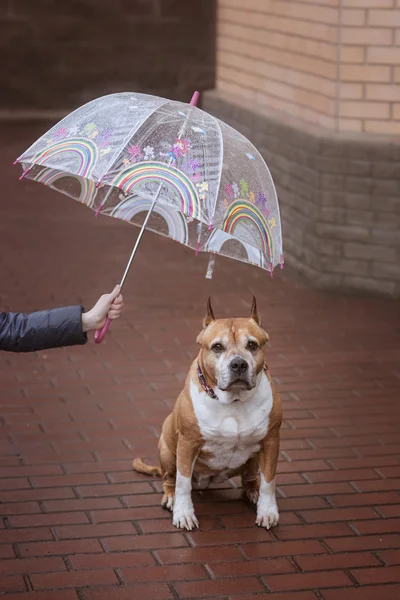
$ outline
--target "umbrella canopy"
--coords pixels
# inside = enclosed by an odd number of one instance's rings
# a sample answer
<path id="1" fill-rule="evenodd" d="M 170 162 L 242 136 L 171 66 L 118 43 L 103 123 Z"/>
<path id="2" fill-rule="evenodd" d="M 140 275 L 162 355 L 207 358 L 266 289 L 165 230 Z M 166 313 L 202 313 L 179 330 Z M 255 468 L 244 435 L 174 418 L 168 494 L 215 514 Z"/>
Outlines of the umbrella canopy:
<path id="1" fill-rule="evenodd" d="M 36 141 L 18 160 L 23 165 L 23 175 L 70 196 L 99 213 L 140 225 L 147 213 L 146 228 L 200 251 L 223 255 L 259 266 L 271 272 L 275 266 L 283 263 L 281 223 L 277 198 L 271 174 L 263 158 L 249 140 L 225 123 L 192 105 L 143 94 L 117 93 L 94 100 L 71 113 Z"/>

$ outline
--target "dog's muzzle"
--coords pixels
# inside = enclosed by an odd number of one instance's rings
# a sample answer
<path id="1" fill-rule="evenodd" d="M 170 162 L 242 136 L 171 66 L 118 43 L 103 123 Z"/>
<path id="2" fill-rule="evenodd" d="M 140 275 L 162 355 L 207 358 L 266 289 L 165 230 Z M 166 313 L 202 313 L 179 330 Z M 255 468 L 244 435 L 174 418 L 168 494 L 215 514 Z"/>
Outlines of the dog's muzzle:
<path id="1" fill-rule="evenodd" d="M 252 380 L 251 369 L 247 361 L 242 356 L 234 356 L 231 360 L 225 372 L 225 377 L 221 378 L 224 380 L 224 385 L 219 387 L 224 391 L 230 390 L 232 388 L 237 388 L 245 390 L 249 390 L 254 387 L 254 383 Z"/>
<path id="2" fill-rule="evenodd" d="M 236 357 L 231 361 L 230 366 L 230 371 L 232 372 L 233 376 L 237 376 L 239 378 L 243 377 L 246 373 L 248 370 L 248 364 L 246 360 L 241 357 Z"/>

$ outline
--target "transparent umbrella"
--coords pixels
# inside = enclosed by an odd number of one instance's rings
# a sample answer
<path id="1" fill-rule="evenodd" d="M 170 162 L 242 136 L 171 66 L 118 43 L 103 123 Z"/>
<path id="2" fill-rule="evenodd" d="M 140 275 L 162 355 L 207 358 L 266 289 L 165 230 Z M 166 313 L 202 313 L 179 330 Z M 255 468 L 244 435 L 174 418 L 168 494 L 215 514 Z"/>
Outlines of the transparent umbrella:
<path id="1" fill-rule="evenodd" d="M 161 234 L 201 252 L 211 253 L 207 276 L 211 278 L 215 253 L 258 266 L 272 273 L 277 264 L 283 266 L 282 237 L 278 202 L 272 178 L 264 159 L 249 140 L 225 123 L 196 107 L 199 96 L 197 91 L 189 104 L 138 93 L 117 93 L 93 100 L 68 115 L 41 137 L 17 159 L 23 169 L 22 177 L 30 178 L 65 194 L 100 213 L 142 226 L 121 282 L 123 286 L 145 228 Z M 109 326 L 108 321 L 102 331 L 96 333 L 95 340 L 101 342 Z"/>

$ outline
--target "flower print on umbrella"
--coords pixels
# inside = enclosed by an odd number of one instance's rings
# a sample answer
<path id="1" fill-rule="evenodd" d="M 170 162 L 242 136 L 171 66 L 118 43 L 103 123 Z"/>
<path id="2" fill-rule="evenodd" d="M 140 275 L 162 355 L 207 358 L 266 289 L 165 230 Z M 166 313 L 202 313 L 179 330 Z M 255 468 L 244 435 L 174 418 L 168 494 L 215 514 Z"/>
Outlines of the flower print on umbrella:
<path id="1" fill-rule="evenodd" d="M 141 150 L 139 145 L 133 145 L 132 143 L 132 145 L 128 147 L 127 151 L 131 161 L 133 162 L 137 162 L 137 161 L 142 159 L 143 157 Z"/>
<path id="2" fill-rule="evenodd" d="M 264 194 L 265 193 L 259 192 L 256 202 L 256 204 L 260 210 L 265 211 L 266 207 L 266 198 Z"/>
<path id="3" fill-rule="evenodd" d="M 234 198 L 234 192 L 231 184 L 226 184 L 224 188 L 225 195 L 228 200 L 233 200 Z"/>
<path id="4" fill-rule="evenodd" d="M 188 152 L 190 147 L 190 143 L 189 140 L 185 139 L 177 139 L 173 146 L 172 151 L 175 157 L 177 158 L 185 156 Z"/>
<path id="5" fill-rule="evenodd" d="M 255 201 L 255 196 L 253 192 L 250 192 L 249 195 L 249 202 L 254 203 Z"/>
<path id="6" fill-rule="evenodd" d="M 268 224 L 272 227 L 270 228 L 275 228 L 276 226 L 276 221 L 274 217 L 272 217 L 269 221 L 268 219 Z"/>
<path id="7" fill-rule="evenodd" d="M 249 196 L 249 190 L 248 183 L 242 178 L 239 183 L 240 183 L 240 192 L 241 198 L 244 198 Z"/>
<path id="8" fill-rule="evenodd" d="M 200 168 L 200 163 L 195 159 L 189 159 L 187 163 L 186 164 L 182 166 L 182 168 L 185 172 L 189 172 L 188 174 L 195 183 L 200 181 L 201 177 L 200 173 L 196 170 Z"/>
<path id="9" fill-rule="evenodd" d="M 84 130 L 84 134 L 88 137 L 92 139 L 93 139 L 99 134 L 97 126 L 95 123 L 89 123 L 85 125 Z"/>
<path id="10" fill-rule="evenodd" d="M 59 141 L 63 139 L 67 136 L 67 129 L 62 127 L 63 128 L 58 128 L 55 132 L 55 139 Z"/>
<path id="11" fill-rule="evenodd" d="M 100 146 L 100 147 L 106 149 L 109 145 L 111 140 L 112 134 L 113 133 L 109 130 L 105 130 L 100 136 L 98 141 Z"/>
<path id="12" fill-rule="evenodd" d="M 148 145 L 149 146 L 144 147 L 143 152 L 145 161 L 146 160 L 150 160 L 154 159 L 155 155 L 154 149 L 152 146 Z"/>
<path id="13" fill-rule="evenodd" d="M 240 195 L 240 191 L 239 187 L 237 183 L 233 183 L 232 186 L 234 197 L 234 198 L 238 198 Z"/>
<path id="14" fill-rule="evenodd" d="M 70 127 L 67 133 L 68 137 L 73 137 L 77 135 L 79 131 L 79 127 L 77 125 L 73 125 L 75 126 Z"/>
<path id="15" fill-rule="evenodd" d="M 189 162 L 189 167 L 194 171 L 195 171 L 200 168 L 200 163 L 195 159 L 190 159 Z"/>
<path id="16" fill-rule="evenodd" d="M 208 192 L 209 187 L 207 182 L 204 181 L 203 183 L 197 184 L 197 186 L 199 190 L 199 198 L 203 200 L 205 200 L 206 196 L 206 192 Z"/>

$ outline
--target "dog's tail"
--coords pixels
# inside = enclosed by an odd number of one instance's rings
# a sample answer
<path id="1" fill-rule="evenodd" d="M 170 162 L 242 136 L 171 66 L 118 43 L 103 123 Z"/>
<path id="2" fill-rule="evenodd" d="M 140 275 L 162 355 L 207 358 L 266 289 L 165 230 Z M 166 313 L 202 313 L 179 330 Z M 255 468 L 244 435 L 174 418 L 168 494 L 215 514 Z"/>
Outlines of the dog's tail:
<path id="1" fill-rule="evenodd" d="M 133 466 L 134 470 L 140 473 L 160 477 L 162 476 L 161 469 L 160 467 L 152 466 L 145 463 L 142 458 L 137 458 L 133 460 Z"/>

